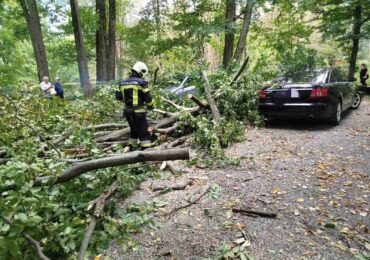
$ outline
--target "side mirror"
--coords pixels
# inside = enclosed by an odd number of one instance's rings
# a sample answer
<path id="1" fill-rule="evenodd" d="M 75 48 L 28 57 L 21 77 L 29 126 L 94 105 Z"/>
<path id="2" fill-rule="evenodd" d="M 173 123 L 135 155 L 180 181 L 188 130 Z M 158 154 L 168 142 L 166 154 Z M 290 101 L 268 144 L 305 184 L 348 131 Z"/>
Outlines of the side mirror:
<path id="1" fill-rule="evenodd" d="M 347 80 L 350 82 L 355 82 L 357 79 L 355 77 L 351 77 Z"/>

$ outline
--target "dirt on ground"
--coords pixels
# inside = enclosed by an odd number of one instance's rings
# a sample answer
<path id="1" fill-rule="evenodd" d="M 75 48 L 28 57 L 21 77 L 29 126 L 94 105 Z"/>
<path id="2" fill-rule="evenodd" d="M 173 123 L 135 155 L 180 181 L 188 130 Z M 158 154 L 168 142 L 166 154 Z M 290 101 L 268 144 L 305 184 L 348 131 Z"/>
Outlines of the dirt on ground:
<path id="1" fill-rule="evenodd" d="M 228 166 L 211 169 L 195 167 L 184 168 L 187 172 L 177 176 L 169 175 L 161 180 L 150 180 L 143 183 L 140 189 L 119 205 L 119 211 L 134 203 L 140 205 L 155 200 L 160 208 L 150 216 L 158 225 L 154 227 L 146 226 L 142 232 L 133 235 L 139 246 L 125 251 L 117 241 L 112 241 L 111 245 L 105 253 L 106 259 L 214 259 L 221 255 L 220 251 L 223 247 L 225 253 L 234 249 L 243 251 L 246 255 L 255 259 L 353 259 L 366 256 L 370 251 L 370 212 L 369 205 L 370 193 L 370 100 L 364 101 L 359 109 L 344 112 L 343 120 L 339 126 L 330 126 L 318 120 L 300 120 L 276 121 L 268 123 L 262 129 L 246 128 L 244 141 L 226 149 L 227 156 L 242 159 L 239 166 Z M 277 218 L 268 218 L 231 212 L 234 208 L 277 213 Z M 173 190 L 164 194 L 152 191 L 154 186 L 171 186 L 182 183 L 190 184 L 183 190 Z M 172 211 L 176 208 L 185 205 L 189 207 Z M 199 199 L 196 203 L 191 204 L 195 199 Z M 181 163 L 177 167 L 186 167 Z"/>

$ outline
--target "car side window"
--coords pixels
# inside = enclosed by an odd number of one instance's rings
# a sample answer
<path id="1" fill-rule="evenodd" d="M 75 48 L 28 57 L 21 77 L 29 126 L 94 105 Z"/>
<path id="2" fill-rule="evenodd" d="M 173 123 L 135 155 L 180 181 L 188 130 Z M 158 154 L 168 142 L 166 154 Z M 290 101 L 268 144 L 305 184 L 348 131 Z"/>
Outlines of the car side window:
<path id="1" fill-rule="evenodd" d="M 342 82 L 343 80 L 342 76 L 341 75 L 338 71 L 339 70 L 333 69 L 330 74 L 330 83 L 335 82 Z"/>

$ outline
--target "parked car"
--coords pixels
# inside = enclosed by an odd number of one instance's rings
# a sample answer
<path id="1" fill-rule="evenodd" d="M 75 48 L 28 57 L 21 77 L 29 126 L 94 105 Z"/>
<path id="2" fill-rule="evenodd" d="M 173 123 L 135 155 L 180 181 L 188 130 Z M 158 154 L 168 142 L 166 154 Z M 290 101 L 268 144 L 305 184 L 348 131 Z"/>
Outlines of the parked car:
<path id="1" fill-rule="evenodd" d="M 188 76 L 186 76 L 182 81 L 180 85 L 176 86 L 172 86 L 167 89 L 168 92 L 175 94 L 179 96 L 184 96 L 188 94 L 195 94 L 196 90 L 195 86 L 186 86 L 186 84 L 190 77 Z"/>
<path id="2" fill-rule="evenodd" d="M 266 118 L 285 117 L 311 117 L 323 119 L 334 125 L 340 124 L 341 116 L 343 111 L 349 108 L 356 109 L 360 106 L 361 100 L 361 94 L 356 89 L 355 83 L 346 79 L 346 78 L 339 69 L 332 67 L 311 69 L 285 75 L 274 80 L 259 91 L 259 110 Z"/>

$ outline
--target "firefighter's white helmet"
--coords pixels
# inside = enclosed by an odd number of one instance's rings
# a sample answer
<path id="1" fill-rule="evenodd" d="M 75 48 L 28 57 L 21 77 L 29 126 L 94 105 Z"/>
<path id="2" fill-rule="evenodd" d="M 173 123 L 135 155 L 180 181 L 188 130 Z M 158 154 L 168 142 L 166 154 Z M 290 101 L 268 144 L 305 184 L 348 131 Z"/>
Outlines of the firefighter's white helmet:
<path id="1" fill-rule="evenodd" d="M 138 61 L 140 62 L 136 62 L 132 68 L 132 70 L 136 71 L 139 75 L 143 77 L 148 73 L 148 69 L 145 63 Z"/>

